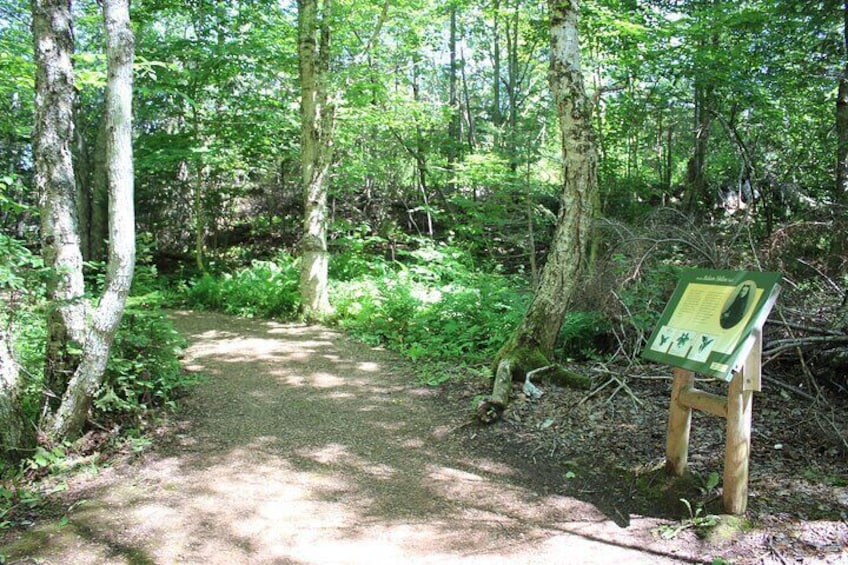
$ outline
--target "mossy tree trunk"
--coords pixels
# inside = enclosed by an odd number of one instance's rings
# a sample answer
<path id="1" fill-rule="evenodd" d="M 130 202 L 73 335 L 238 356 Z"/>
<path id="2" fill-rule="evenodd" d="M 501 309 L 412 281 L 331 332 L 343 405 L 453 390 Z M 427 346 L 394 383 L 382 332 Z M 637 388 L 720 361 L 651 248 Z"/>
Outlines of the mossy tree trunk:
<path id="1" fill-rule="evenodd" d="M 591 126 L 591 107 L 583 83 L 578 35 L 578 0 L 549 0 L 551 48 L 549 82 L 559 120 L 562 154 L 563 189 L 560 198 L 560 208 L 552 243 L 533 299 L 520 326 L 496 358 L 496 386 L 488 405 L 480 407 L 483 413 L 499 412 L 505 408 L 508 395 L 504 396 L 503 386 L 511 387 L 511 380 L 522 379 L 527 372 L 549 365 L 548 357 L 552 352 L 572 295 L 578 284 L 590 236 L 597 189 L 597 155 L 595 139 Z"/>

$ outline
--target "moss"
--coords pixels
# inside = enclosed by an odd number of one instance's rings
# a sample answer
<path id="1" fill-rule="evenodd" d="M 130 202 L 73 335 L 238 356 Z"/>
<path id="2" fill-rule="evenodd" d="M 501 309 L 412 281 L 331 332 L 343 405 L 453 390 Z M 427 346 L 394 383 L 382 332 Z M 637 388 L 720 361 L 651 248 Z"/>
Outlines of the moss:
<path id="1" fill-rule="evenodd" d="M 492 367 L 492 373 L 495 373 L 501 360 L 509 358 L 511 362 L 513 380 L 518 381 L 523 380 L 527 372 L 550 365 L 551 363 L 548 358 L 542 351 L 540 347 L 534 343 L 530 344 L 519 343 L 519 339 L 514 336 L 501 349 L 495 357 Z"/>
<path id="2" fill-rule="evenodd" d="M 19 538 L 7 543 L 3 548 L 2 553 L 11 563 L 18 559 L 23 560 L 43 549 L 50 543 L 50 533 L 47 528 L 42 527 L 22 532 Z"/>
<path id="3" fill-rule="evenodd" d="M 591 378 L 583 374 L 567 369 L 563 367 L 557 366 L 554 370 L 545 376 L 545 380 L 559 386 L 571 388 L 575 389 L 590 390 L 592 386 L 592 382 Z"/>
<path id="4" fill-rule="evenodd" d="M 735 541 L 750 528 L 749 522 L 743 517 L 731 515 L 718 515 L 714 525 L 702 529 L 699 533 L 702 537 L 712 545 L 719 546 L 725 546 Z"/>
<path id="5" fill-rule="evenodd" d="M 527 373 L 535 369 L 555 365 L 536 343 L 519 343 L 519 338 L 513 337 L 496 355 L 492 368 L 492 374 L 496 373 L 499 362 L 507 358 L 511 359 L 512 377 L 513 381 L 520 381 L 524 379 Z M 587 390 L 591 388 L 591 379 L 584 375 L 557 365 L 544 375 L 545 380 L 560 386 Z"/>

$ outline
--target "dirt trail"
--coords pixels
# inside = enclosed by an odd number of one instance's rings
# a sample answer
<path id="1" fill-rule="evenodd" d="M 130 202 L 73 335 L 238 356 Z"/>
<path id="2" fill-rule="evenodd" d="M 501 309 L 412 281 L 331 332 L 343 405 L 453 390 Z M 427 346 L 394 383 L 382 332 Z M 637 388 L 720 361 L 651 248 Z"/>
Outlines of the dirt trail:
<path id="1" fill-rule="evenodd" d="M 416 385 L 408 367 L 390 353 L 362 346 L 327 328 L 240 319 L 212 313 L 176 313 L 174 322 L 189 342 L 184 365 L 210 377 L 187 397 L 174 430 L 164 435 L 142 456 L 92 475 L 81 475 L 70 481 L 68 500 L 78 501 L 67 513 L 68 524 L 41 524 L 5 549 L 10 563 L 252 563 L 664 563 L 701 562 L 703 547 L 688 533 L 666 542 L 650 534 L 658 522 L 633 515 L 625 529 L 588 503 L 535 489 L 525 479 L 533 473 L 532 463 L 506 462 L 460 437 L 463 413 L 441 402 L 433 390 Z"/>

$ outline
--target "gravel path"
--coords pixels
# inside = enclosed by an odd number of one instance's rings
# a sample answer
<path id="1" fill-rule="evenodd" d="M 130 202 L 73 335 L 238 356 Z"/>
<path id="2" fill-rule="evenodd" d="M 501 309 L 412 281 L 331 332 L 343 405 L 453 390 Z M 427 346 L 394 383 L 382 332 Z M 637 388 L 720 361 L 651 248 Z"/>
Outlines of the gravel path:
<path id="1" fill-rule="evenodd" d="M 187 397 L 177 423 L 143 455 L 97 473 L 75 477 L 68 486 L 75 504 L 67 513 L 67 525 L 39 525 L 8 548 L 9 563 L 252 563 L 665 563 L 699 562 L 701 545 L 686 533 L 669 542 L 650 534 L 657 521 L 633 516 L 625 529 L 588 503 L 532 488 L 532 464 L 508 463 L 468 440 L 475 432 L 461 426 L 466 413 L 444 403 L 434 390 L 418 386 L 407 365 L 389 353 L 358 344 L 327 328 L 231 318 L 217 313 L 174 313 L 175 324 L 189 342 L 184 365 L 210 378 Z"/>

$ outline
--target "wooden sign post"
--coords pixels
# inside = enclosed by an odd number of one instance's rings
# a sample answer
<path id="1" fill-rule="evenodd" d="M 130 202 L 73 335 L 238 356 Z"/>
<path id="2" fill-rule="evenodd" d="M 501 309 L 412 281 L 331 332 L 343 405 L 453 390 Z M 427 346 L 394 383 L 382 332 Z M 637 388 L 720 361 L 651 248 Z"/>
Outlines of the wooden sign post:
<path id="1" fill-rule="evenodd" d="M 761 335 L 756 335 L 756 343 L 743 366 L 732 378 L 726 398 L 694 388 L 695 381 L 694 372 L 678 368 L 673 369 L 673 383 L 668 424 L 666 456 L 666 467 L 671 474 L 680 476 L 686 473 L 692 409 L 697 409 L 726 419 L 726 442 L 723 479 L 723 503 L 725 511 L 731 514 L 743 514 L 747 508 L 749 460 L 751 441 L 752 403 L 754 390 L 759 391 L 759 359 L 761 351 Z"/>
<path id="2" fill-rule="evenodd" d="M 726 419 L 726 445 L 723 480 L 723 500 L 725 512 L 742 515 L 747 508 L 749 459 L 750 453 L 753 391 L 761 391 L 762 326 L 777 298 L 779 275 L 775 273 L 754 273 L 695 270 L 683 276 L 643 353 L 644 357 L 673 365 L 673 381 L 667 432 L 666 467 L 671 474 L 679 476 L 686 473 L 692 410 L 697 409 Z M 729 380 L 729 389 L 726 397 L 695 389 L 695 372 Z"/>

